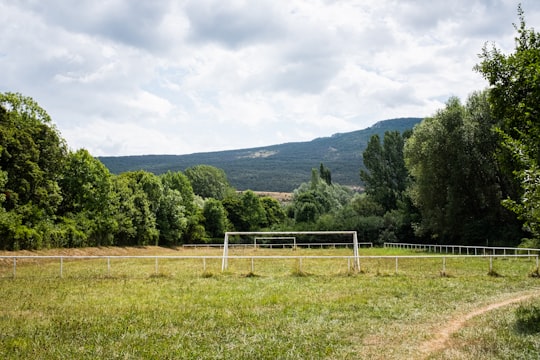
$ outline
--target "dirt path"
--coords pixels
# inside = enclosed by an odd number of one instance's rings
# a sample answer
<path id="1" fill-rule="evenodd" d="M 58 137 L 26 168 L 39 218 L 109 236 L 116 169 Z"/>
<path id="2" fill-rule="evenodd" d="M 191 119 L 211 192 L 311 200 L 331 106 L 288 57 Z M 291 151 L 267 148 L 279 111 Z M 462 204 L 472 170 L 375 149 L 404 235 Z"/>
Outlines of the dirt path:
<path id="1" fill-rule="evenodd" d="M 516 294 L 513 297 L 483 306 L 472 311 L 467 314 L 452 319 L 441 328 L 437 330 L 433 338 L 430 340 L 422 344 L 420 348 L 420 353 L 424 355 L 424 358 L 435 352 L 442 350 L 446 347 L 446 344 L 452 334 L 464 327 L 467 321 L 475 317 L 496 309 L 516 303 L 521 302 L 536 296 L 540 296 L 540 291 L 531 292 L 529 291 Z"/>

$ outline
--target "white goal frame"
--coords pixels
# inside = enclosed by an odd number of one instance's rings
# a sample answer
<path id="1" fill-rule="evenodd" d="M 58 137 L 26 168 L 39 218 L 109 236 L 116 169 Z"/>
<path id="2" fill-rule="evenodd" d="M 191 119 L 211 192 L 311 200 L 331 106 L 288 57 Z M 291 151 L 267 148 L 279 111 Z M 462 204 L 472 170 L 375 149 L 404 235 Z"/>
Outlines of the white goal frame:
<path id="1" fill-rule="evenodd" d="M 354 267 L 357 271 L 360 267 L 360 263 L 358 247 L 358 240 L 356 231 L 287 231 L 285 232 L 226 232 L 224 236 L 223 252 L 222 263 L 222 271 L 227 270 L 228 266 L 228 262 L 229 254 L 228 256 L 229 244 L 229 236 L 240 235 L 259 236 L 285 236 L 306 235 L 352 235 L 353 245 Z"/>

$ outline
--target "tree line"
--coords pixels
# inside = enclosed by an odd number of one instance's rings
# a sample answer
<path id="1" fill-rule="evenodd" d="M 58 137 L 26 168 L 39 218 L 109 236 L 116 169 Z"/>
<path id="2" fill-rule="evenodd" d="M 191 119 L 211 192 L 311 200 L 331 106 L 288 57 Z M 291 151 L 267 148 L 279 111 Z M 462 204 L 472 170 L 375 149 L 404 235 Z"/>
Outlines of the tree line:
<path id="1" fill-rule="evenodd" d="M 520 22 L 516 27 L 515 51 L 507 56 L 493 46 L 485 46 L 480 56 L 481 62 L 474 68 L 490 83 L 487 89 L 475 92 L 463 103 L 457 98 L 451 97 L 444 107 L 409 131 L 388 131 L 383 136 L 373 135 L 363 155 L 365 170 L 358 172 L 366 190 L 360 194 L 333 182 L 331 171 L 322 162 L 294 192 L 292 201 L 286 205 L 271 197 L 260 197 L 251 191 L 238 192 L 231 187 L 223 170 L 210 165 L 196 165 L 185 170 L 158 175 L 145 171 L 132 171 L 114 175 L 85 149 L 71 151 L 46 112 L 33 99 L 17 93 L 0 93 L 0 249 L 12 250 L 59 247 L 151 245 L 174 246 L 186 243 L 221 241 L 225 231 L 286 230 L 357 230 L 360 241 L 382 242 L 398 241 L 477 245 L 540 246 L 540 101 L 540 35 L 526 26 L 522 9 L 518 8 Z"/>

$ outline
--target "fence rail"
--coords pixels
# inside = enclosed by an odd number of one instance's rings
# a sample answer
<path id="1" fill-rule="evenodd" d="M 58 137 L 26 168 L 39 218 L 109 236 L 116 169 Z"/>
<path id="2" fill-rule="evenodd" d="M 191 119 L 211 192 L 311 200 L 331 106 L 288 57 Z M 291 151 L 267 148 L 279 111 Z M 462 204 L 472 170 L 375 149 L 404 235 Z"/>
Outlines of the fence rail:
<path id="1" fill-rule="evenodd" d="M 261 248 L 286 248 L 295 246 L 300 247 L 311 249 L 312 248 L 324 248 L 353 247 L 354 244 L 350 242 L 346 243 L 316 243 L 313 242 L 309 243 L 272 243 L 274 244 L 266 243 L 248 243 L 239 244 L 237 243 L 228 243 L 229 248 L 252 248 L 256 247 Z M 224 244 L 185 244 L 181 247 L 190 248 L 216 248 L 223 249 Z M 373 247 L 373 242 L 358 242 L 358 247 Z"/>
<path id="2" fill-rule="evenodd" d="M 446 273 L 447 259 L 489 259 L 489 272 L 492 272 L 494 259 L 501 258 L 522 258 L 535 259 L 537 270 L 539 267 L 539 254 L 484 254 L 480 255 L 397 255 L 357 256 L 326 256 L 322 255 L 318 256 L 303 255 L 299 256 L 293 256 L 267 255 L 263 256 L 245 255 L 232 255 L 227 257 L 228 260 L 251 260 L 251 272 L 255 273 L 255 261 L 268 260 L 298 260 L 299 271 L 303 271 L 303 261 L 313 259 L 326 259 L 343 260 L 347 262 L 347 272 L 357 269 L 352 265 L 356 263 L 361 264 L 367 260 L 393 260 L 395 263 L 395 273 L 399 272 L 399 261 L 406 259 L 419 259 L 423 260 L 434 259 L 441 261 L 441 272 Z M 216 255 L 190 256 L 169 255 L 159 256 L 154 255 L 142 256 L 130 256 L 80 255 L 76 256 L 54 255 L 42 256 L 20 255 L 14 255 L 12 256 L 0 256 L 0 262 L 2 259 L 6 263 L 12 262 L 12 278 L 17 277 L 17 272 L 18 260 L 30 260 L 34 261 L 45 260 L 55 260 L 59 261 L 59 276 L 64 277 L 64 261 L 69 260 L 80 260 L 103 259 L 107 261 L 107 275 L 111 275 L 111 260 L 122 259 L 131 259 L 154 260 L 155 274 L 159 274 L 159 261 L 168 259 L 171 260 L 201 260 L 203 271 L 207 272 L 207 260 L 222 260 L 223 256 Z M 362 271 L 361 265 L 357 270 Z"/>
<path id="3" fill-rule="evenodd" d="M 530 256 L 535 255 L 540 255 L 540 249 L 532 248 L 510 247 L 500 247 L 478 246 L 452 245 L 424 244 L 406 243 L 384 243 L 384 248 L 393 248 L 409 250 L 414 250 L 438 253 L 466 255 L 495 255 L 500 254 L 504 255 L 511 254 L 517 255 L 518 254 L 526 254 Z"/>

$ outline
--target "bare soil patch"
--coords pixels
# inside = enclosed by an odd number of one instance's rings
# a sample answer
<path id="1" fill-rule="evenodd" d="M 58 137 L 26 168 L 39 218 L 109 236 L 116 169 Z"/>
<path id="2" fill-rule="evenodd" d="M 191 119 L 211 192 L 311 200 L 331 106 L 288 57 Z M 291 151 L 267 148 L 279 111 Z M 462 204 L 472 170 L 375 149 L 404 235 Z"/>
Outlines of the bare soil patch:
<path id="1" fill-rule="evenodd" d="M 281 202 L 288 202 L 292 201 L 293 193 L 285 192 L 273 192 L 259 191 L 255 191 L 255 192 L 258 196 L 263 197 L 267 196 L 275 199 Z"/>
<path id="2" fill-rule="evenodd" d="M 170 248 L 154 246 L 126 247 L 121 247 L 112 246 L 108 247 L 96 247 L 74 248 L 62 248 L 37 250 L 5 251 L 0 251 L 0 256 L 122 256 L 157 255 L 177 255 L 186 249 L 181 247 L 175 248 Z"/>

